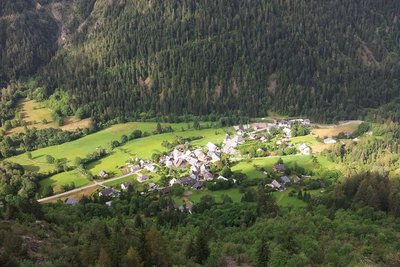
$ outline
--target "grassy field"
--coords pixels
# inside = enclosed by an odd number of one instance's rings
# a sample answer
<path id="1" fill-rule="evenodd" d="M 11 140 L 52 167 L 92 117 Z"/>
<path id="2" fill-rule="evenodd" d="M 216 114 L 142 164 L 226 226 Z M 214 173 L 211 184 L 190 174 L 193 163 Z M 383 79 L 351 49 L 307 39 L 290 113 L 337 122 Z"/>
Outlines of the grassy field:
<path id="1" fill-rule="evenodd" d="M 176 204 L 181 205 L 183 204 L 185 199 L 189 200 L 193 203 L 198 203 L 202 197 L 206 195 L 210 195 L 214 197 L 217 203 L 221 203 L 222 201 L 222 196 L 225 195 L 229 196 L 233 201 L 233 202 L 237 203 L 241 201 L 242 194 L 240 193 L 238 189 L 234 188 L 231 189 L 223 190 L 219 191 L 199 190 L 195 190 L 187 191 L 191 194 L 190 195 L 182 197 L 174 197 L 174 200 Z"/>
<path id="2" fill-rule="evenodd" d="M 175 197 L 174 200 L 178 205 L 183 205 L 185 198 L 195 204 L 199 202 L 201 198 L 206 195 L 210 195 L 214 197 L 217 203 L 222 203 L 222 196 L 225 195 L 229 196 L 233 201 L 234 203 L 238 203 L 241 201 L 242 195 L 237 188 L 232 188 L 232 189 L 217 191 L 201 190 L 197 191 L 193 190 L 189 196 L 181 197 Z M 288 195 L 291 190 L 290 188 L 282 192 L 274 192 L 273 195 L 275 196 L 277 204 L 281 207 L 286 207 L 301 208 L 306 207 L 307 204 L 303 201 L 298 199 L 295 197 L 291 197 Z"/>
<path id="3" fill-rule="evenodd" d="M 61 186 L 64 185 L 69 184 L 74 181 L 76 187 L 80 187 L 93 183 L 81 174 L 76 170 L 71 170 L 73 171 L 65 172 L 61 173 L 42 180 L 40 182 L 40 186 L 42 189 L 47 186 L 52 186 L 55 193 L 56 192 L 60 192 L 61 190 Z"/>
<path id="4" fill-rule="evenodd" d="M 125 134 L 129 134 L 137 129 L 150 132 L 155 129 L 157 123 L 138 122 L 118 124 L 106 129 L 71 142 L 66 143 L 37 150 L 31 152 L 32 156 L 32 160 L 29 160 L 26 154 L 27 153 L 6 159 L 9 161 L 15 162 L 23 165 L 26 169 L 43 172 L 55 169 L 54 165 L 46 163 L 45 155 L 50 155 L 57 159 L 61 159 L 67 162 L 70 166 L 75 157 L 84 157 L 89 153 L 94 152 L 99 147 L 107 147 L 111 140 L 120 140 L 121 136 Z M 175 127 L 180 129 L 183 124 L 175 124 Z"/>
<path id="5" fill-rule="evenodd" d="M 84 196 L 91 196 L 93 193 L 102 188 L 103 187 L 97 186 L 95 187 L 89 188 L 81 191 L 79 192 L 69 194 L 66 196 L 61 197 L 56 199 L 52 199 L 48 201 L 42 202 L 43 203 L 54 203 L 60 201 L 64 201 L 69 198 L 75 198 L 79 200 Z"/>
<path id="6" fill-rule="evenodd" d="M 137 175 L 135 174 L 132 175 L 127 177 L 114 181 L 109 182 L 104 184 L 105 186 L 112 187 L 118 186 L 125 182 L 129 182 L 136 183 L 137 179 Z"/>
<path id="7" fill-rule="evenodd" d="M 30 124 L 26 128 L 32 128 L 34 127 L 38 129 L 51 128 L 60 128 L 66 131 L 71 131 L 75 130 L 79 128 L 85 128 L 89 127 L 91 120 L 89 119 L 79 120 L 73 117 L 65 117 L 63 126 L 59 127 L 53 120 L 51 113 L 52 111 L 48 108 L 44 107 L 42 103 L 34 102 L 36 101 L 24 99 L 19 102 L 17 107 L 18 111 L 22 115 L 22 119 Z M 7 134 L 11 134 L 23 132 L 25 127 L 21 126 L 9 130 Z M 48 123 L 43 123 L 44 118 Z"/>
<path id="8" fill-rule="evenodd" d="M 232 171 L 240 171 L 245 174 L 251 179 L 262 178 L 266 176 L 261 172 L 256 169 L 255 165 L 264 168 L 269 171 L 272 171 L 272 168 L 279 158 L 279 156 L 273 156 L 275 157 L 260 158 L 256 158 L 250 161 L 241 161 L 236 165 L 232 167 Z M 292 167 L 296 162 L 297 165 L 306 169 L 314 169 L 320 167 L 332 169 L 336 167 L 336 164 L 329 161 L 321 156 L 317 156 L 318 163 L 314 163 L 311 156 L 301 155 L 290 155 L 288 156 L 283 156 L 281 157 L 284 162 L 285 166 Z"/>
<path id="9" fill-rule="evenodd" d="M 291 188 L 288 188 L 288 189 L 282 192 L 277 192 L 271 193 L 275 196 L 276 200 L 276 203 L 281 207 L 287 207 L 289 206 L 295 208 L 303 208 L 307 206 L 307 204 L 303 201 L 295 197 L 291 197 L 288 195 L 291 190 Z"/>
<path id="10" fill-rule="evenodd" d="M 358 127 L 362 122 L 360 121 L 348 121 L 350 122 L 340 123 L 342 124 L 331 126 L 333 125 L 322 125 L 321 124 L 319 128 L 313 130 L 312 133 L 322 138 L 335 136 L 342 132 L 349 132 L 351 133 L 357 129 Z"/>
<path id="11" fill-rule="evenodd" d="M 318 141 L 316 136 L 314 135 L 307 135 L 305 136 L 301 136 L 290 138 L 290 143 L 297 146 L 304 143 L 310 147 L 311 147 L 313 153 L 319 153 L 328 148 L 332 146 L 333 145 L 328 144 L 324 144 L 323 142 Z"/>

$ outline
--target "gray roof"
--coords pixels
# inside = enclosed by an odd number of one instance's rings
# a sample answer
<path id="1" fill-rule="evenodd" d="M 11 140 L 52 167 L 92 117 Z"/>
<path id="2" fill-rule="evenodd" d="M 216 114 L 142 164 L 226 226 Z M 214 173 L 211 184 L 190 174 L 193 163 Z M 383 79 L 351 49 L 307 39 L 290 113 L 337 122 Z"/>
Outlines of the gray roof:
<path id="1" fill-rule="evenodd" d="M 72 205 L 78 203 L 78 200 L 75 198 L 68 198 L 65 203 L 66 204 Z"/>
<path id="2" fill-rule="evenodd" d="M 186 186 L 190 186 L 194 185 L 197 181 L 197 180 L 190 177 L 185 177 L 180 180 L 180 181 L 182 185 Z"/>
<path id="3" fill-rule="evenodd" d="M 274 167 L 275 170 L 280 171 L 285 171 L 285 167 L 284 164 L 275 164 Z"/>
<path id="4" fill-rule="evenodd" d="M 284 176 L 280 178 L 283 183 L 290 183 L 291 181 L 289 177 L 285 176 Z"/>
<path id="5" fill-rule="evenodd" d="M 113 194 L 114 192 L 115 191 L 111 188 L 107 188 L 105 189 L 100 192 L 102 196 L 109 196 Z"/>
<path id="6" fill-rule="evenodd" d="M 302 179 L 297 176 L 296 176 L 293 178 L 294 182 L 300 182 L 301 180 Z"/>
<path id="7" fill-rule="evenodd" d="M 194 189 L 201 189 L 203 186 L 203 182 L 199 181 L 198 181 L 191 187 Z"/>

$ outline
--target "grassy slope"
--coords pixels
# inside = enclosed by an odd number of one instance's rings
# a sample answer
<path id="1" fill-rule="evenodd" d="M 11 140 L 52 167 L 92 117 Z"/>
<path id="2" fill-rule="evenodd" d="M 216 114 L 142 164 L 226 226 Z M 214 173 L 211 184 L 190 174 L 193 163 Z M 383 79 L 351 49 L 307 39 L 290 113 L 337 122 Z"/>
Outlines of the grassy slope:
<path id="1" fill-rule="evenodd" d="M 54 169 L 54 165 L 46 163 L 45 155 L 50 155 L 57 159 L 63 159 L 67 161 L 67 163 L 72 164 L 72 160 L 76 157 L 84 157 L 89 153 L 94 152 L 98 146 L 107 147 L 110 141 L 115 140 L 119 140 L 123 134 L 129 134 L 136 129 L 150 132 L 155 129 L 156 123 L 138 122 L 130 123 L 118 124 L 106 129 L 79 139 L 74 141 L 33 151 L 31 153 L 33 157 L 32 160 L 28 160 L 26 153 L 8 159 L 6 160 L 22 164 L 26 169 L 43 172 Z M 175 124 L 174 127 L 179 129 L 183 126 L 180 124 Z"/>
<path id="2" fill-rule="evenodd" d="M 91 120 L 89 119 L 80 120 L 73 117 L 65 117 L 63 126 L 59 127 L 53 120 L 50 109 L 43 106 L 43 103 L 38 103 L 33 100 L 23 99 L 18 104 L 18 112 L 20 112 L 24 121 L 25 121 L 31 124 L 26 127 L 28 128 L 32 128 L 34 127 L 38 129 L 51 128 L 60 128 L 66 131 L 71 131 L 75 130 L 79 128 L 85 128 L 89 127 Z M 8 131 L 8 134 L 13 134 L 22 132 L 26 129 L 22 126 L 19 126 Z M 47 122 L 45 125 L 42 121 L 46 118 Z"/>
<path id="3" fill-rule="evenodd" d="M 109 182 L 104 184 L 106 186 L 112 187 L 114 186 L 118 186 L 125 182 L 136 182 L 137 180 L 137 175 L 133 174 L 133 175 L 127 177 L 114 181 Z"/>
<path id="4" fill-rule="evenodd" d="M 266 177 L 260 171 L 256 170 L 255 165 L 266 168 L 267 170 L 272 171 L 272 168 L 279 158 L 279 156 L 273 156 L 275 157 L 260 158 L 256 158 L 249 161 L 241 161 L 236 165 L 232 167 L 232 171 L 240 171 L 245 174 L 251 179 Z M 281 157 L 286 165 L 290 166 L 297 162 L 298 165 L 305 168 L 309 168 L 312 167 L 312 160 L 311 156 L 295 155 L 291 155 L 289 156 L 283 156 Z"/>
<path id="5" fill-rule="evenodd" d="M 81 187 L 89 184 L 93 182 L 90 181 L 76 170 L 72 171 L 66 172 L 58 174 L 48 178 L 41 180 L 40 183 L 41 188 L 43 188 L 46 186 L 53 186 L 53 190 L 56 192 L 60 192 L 61 186 L 64 185 L 69 184 L 74 181 L 76 187 Z"/>

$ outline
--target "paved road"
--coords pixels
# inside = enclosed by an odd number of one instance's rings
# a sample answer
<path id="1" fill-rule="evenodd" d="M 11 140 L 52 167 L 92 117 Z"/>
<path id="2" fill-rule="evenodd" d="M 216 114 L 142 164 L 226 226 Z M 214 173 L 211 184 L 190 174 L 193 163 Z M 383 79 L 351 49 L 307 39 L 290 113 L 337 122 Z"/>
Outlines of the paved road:
<path id="1" fill-rule="evenodd" d="M 65 192 L 61 193 L 51 196 L 43 198 L 38 200 L 38 202 L 43 202 L 59 198 L 65 196 L 75 193 L 76 193 L 92 188 L 99 186 L 104 186 L 104 184 L 110 182 L 115 181 L 120 179 L 125 178 L 129 176 L 137 173 L 138 171 L 135 172 L 126 174 L 118 177 L 112 178 L 106 180 L 100 181 L 94 181 L 94 183 L 83 187 L 78 188 Z"/>

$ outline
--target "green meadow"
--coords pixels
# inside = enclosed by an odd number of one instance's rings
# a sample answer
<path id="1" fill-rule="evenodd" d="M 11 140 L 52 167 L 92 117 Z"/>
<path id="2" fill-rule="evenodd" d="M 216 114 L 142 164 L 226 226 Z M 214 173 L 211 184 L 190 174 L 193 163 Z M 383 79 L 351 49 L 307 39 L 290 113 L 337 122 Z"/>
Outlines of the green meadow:
<path id="1" fill-rule="evenodd" d="M 241 172 L 245 174 L 251 179 L 262 178 L 266 176 L 260 171 L 256 169 L 263 168 L 270 172 L 273 170 L 273 165 L 281 158 L 286 166 L 293 167 L 295 163 L 300 167 L 307 169 L 314 169 L 321 168 L 332 169 L 337 167 L 336 164 L 329 161 L 325 158 L 321 156 L 316 156 L 317 162 L 314 162 L 312 156 L 306 155 L 290 155 L 286 156 L 277 156 L 262 158 L 256 158 L 249 160 L 244 160 L 232 167 L 232 171 Z"/>
<path id="2" fill-rule="evenodd" d="M 61 190 L 61 186 L 69 184 L 72 182 L 74 183 L 76 187 L 80 187 L 93 183 L 84 176 L 77 170 L 72 170 L 72 171 L 60 173 L 47 178 L 40 181 L 40 186 L 42 189 L 47 186 L 52 186 L 55 193 L 56 192 L 60 192 Z"/>
<path id="3" fill-rule="evenodd" d="M 295 197 L 292 197 L 288 195 L 292 190 L 293 189 L 289 188 L 288 189 L 282 192 L 275 192 L 271 193 L 275 196 L 276 200 L 276 203 L 281 207 L 286 207 L 301 208 L 306 207 L 307 203 Z"/>
<path id="4" fill-rule="evenodd" d="M 134 122 L 132 123 L 118 124 L 98 132 L 91 134 L 79 139 L 59 145 L 36 150 L 31 152 L 32 156 L 32 159 L 28 159 L 27 153 L 6 159 L 20 164 L 25 168 L 32 171 L 45 172 L 54 169 L 54 165 L 46 163 L 46 155 L 50 155 L 57 159 L 63 160 L 71 165 L 74 158 L 79 157 L 83 158 L 89 153 L 94 152 L 99 147 L 107 147 L 110 142 L 114 140 L 119 140 L 123 134 L 127 135 L 138 129 L 144 132 L 150 132 L 154 130 L 156 126 L 156 123 L 142 122 Z M 174 124 L 173 127 L 177 129 L 185 125 L 183 124 Z"/>
<path id="5" fill-rule="evenodd" d="M 137 175 L 133 174 L 129 176 L 118 180 L 105 183 L 104 185 L 107 186 L 111 187 L 118 186 L 125 182 L 137 183 Z"/>

